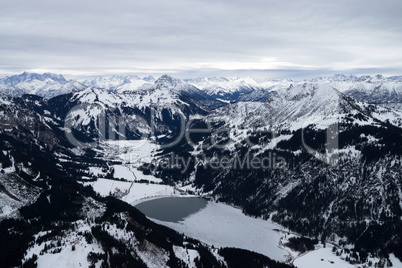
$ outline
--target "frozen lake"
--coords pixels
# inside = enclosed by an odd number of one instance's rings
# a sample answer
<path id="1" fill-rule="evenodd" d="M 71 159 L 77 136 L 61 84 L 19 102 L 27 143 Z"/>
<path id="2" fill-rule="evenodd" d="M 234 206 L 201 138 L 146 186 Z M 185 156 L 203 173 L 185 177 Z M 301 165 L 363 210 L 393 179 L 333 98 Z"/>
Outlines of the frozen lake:
<path id="1" fill-rule="evenodd" d="M 192 212 L 188 211 L 184 213 L 190 215 L 179 221 L 175 215 L 172 220 L 166 220 L 156 219 L 161 215 L 151 216 L 151 211 L 144 213 L 155 222 L 164 225 L 184 234 L 216 247 L 234 247 L 241 248 L 260 253 L 279 261 L 284 261 L 289 257 L 289 253 L 284 249 L 279 247 L 279 242 L 282 236 L 277 230 L 283 227 L 265 220 L 252 218 L 245 215 L 238 209 L 224 204 L 207 201 L 201 198 L 185 197 L 178 198 L 170 197 L 147 201 L 136 206 L 137 208 L 141 210 L 138 206 L 152 201 L 161 200 L 159 203 L 165 208 L 156 208 L 151 206 L 157 210 L 152 212 L 167 214 L 171 213 L 176 214 L 179 206 L 190 207 L 194 205 L 187 205 L 196 200 L 200 200 L 200 204 L 195 204 Z M 171 202 L 178 202 L 175 206 L 168 209 L 164 204 L 166 201 Z"/>

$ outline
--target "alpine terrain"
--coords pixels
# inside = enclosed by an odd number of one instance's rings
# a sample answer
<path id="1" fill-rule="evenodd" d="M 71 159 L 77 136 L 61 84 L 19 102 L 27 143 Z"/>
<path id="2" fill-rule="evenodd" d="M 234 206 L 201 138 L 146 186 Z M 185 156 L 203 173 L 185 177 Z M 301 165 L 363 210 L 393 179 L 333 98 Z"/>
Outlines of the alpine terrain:
<path id="1" fill-rule="evenodd" d="M 402 77 L 337 75 L 301 81 L 285 80 L 255 80 L 251 78 L 204 77 L 181 80 L 165 74 L 158 78 L 133 75 L 89 78 L 83 81 L 67 80 L 61 75 L 25 73 L 0 79 L 0 267 L 201 267 L 313 267 L 313 262 L 323 267 L 396 267 L 402 265 L 402 120 Z M 145 215 L 134 206 L 140 203 L 165 196 L 186 198 L 201 197 L 208 199 L 208 206 L 192 213 L 179 222 L 164 222 Z M 226 237 L 223 232 L 212 233 L 223 226 L 233 231 Z M 236 243 L 237 235 L 246 239 L 248 243 Z M 246 230 L 246 225 L 252 225 L 256 233 Z M 214 237 L 200 231 L 209 229 Z M 270 235 L 269 243 L 261 238 Z M 272 245 L 272 250 L 261 249 Z"/>

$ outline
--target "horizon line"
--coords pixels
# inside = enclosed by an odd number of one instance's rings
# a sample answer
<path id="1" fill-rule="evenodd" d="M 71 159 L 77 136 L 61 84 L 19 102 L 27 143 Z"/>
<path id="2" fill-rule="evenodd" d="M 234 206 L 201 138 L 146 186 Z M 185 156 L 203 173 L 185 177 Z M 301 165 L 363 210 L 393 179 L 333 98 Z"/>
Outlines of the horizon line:
<path id="1" fill-rule="evenodd" d="M 155 70 L 151 71 L 137 70 L 121 70 L 87 71 L 81 71 L 53 69 L 29 69 L 14 71 L 0 70 L 0 79 L 16 75 L 20 75 L 24 73 L 46 74 L 47 73 L 61 75 L 66 78 L 76 80 L 84 80 L 90 78 L 101 77 L 124 76 L 134 75 L 142 77 L 152 76 L 156 78 L 164 75 L 168 75 L 180 79 L 192 79 L 205 77 L 209 78 L 216 77 L 221 77 L 232 78 L 236 77 L 243 78 L 250 77 L 256 80 L 266 80 L 285 79 L 298 80 L 302 81 L 308 79 L 312 79 L 321 77 L 325 78 L 332 77 L 336 75 L 355 76 L 357 77 L 381 75 L 387 78 L 398 76 L 402 76 L 402 70 L 390 68 L 363 68 L 346 70 L 312 69 L 267 69 L 263 70 L 257 69 L 229 70 L 198 70 L 194 69 L 184 70 Z"/>

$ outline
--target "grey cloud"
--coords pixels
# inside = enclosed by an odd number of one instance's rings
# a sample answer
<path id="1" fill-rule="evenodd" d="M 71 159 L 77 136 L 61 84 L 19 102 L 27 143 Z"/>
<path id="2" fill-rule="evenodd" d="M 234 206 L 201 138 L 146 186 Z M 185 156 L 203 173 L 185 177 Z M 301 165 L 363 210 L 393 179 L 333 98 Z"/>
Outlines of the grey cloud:
<path id="1" fill-rule="evenodd" d="M 402 19 L 400 15 L 402 5 L 400 1 L 300 1 L 209 1 L 125 1 L 121 0 L 113 1 L 8 1 L 0 1 L 0 37 L 0 71 L 34 69 L 93 71 L 97 72 L 126 71 L 163 72 L 202 73 L 202 69 L 209 74 L 211 70 L 242 70 L 307 69 L 345 70 L 370 68 L 399 71 L 402 67 L 402 51 L 400 47 L 402 40 Z"/>

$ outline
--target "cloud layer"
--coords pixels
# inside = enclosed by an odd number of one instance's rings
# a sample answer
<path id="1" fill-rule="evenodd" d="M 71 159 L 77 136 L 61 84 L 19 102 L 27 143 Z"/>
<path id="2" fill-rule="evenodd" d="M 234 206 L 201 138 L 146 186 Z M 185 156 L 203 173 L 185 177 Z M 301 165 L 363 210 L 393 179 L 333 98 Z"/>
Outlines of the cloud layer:
<path id="1" fill-rule="evenodd" d="M 135 72 L 140 73 L 161 73 L 166 72 L 187 73 L 277 70 L 310 71 L 322 70 L 335 71 L 363 69 L 371 69 L 402 73 L 402 28 L 402 1 L 330 1 L 274 1 L 184 0 L 164 1 L 158 0 L 138 1 L 126 0 L 104 1 L 58 1 L 2 0 L 0 4 L 0 71 L 7 73 L 29 70 L 62 72 L 73 75 L 85 75 Z"/>

